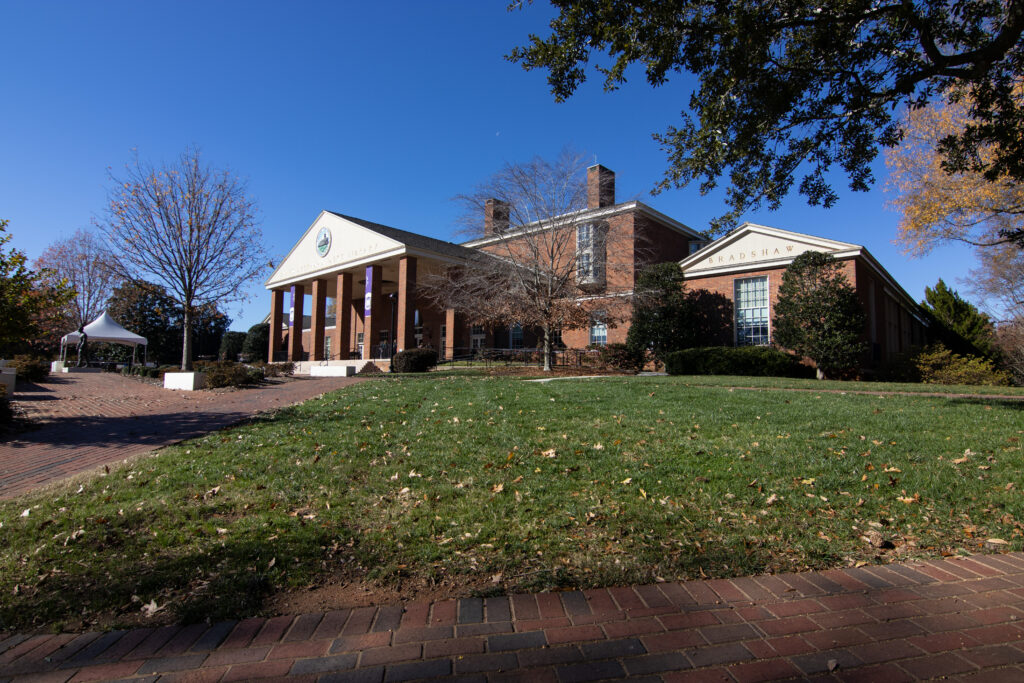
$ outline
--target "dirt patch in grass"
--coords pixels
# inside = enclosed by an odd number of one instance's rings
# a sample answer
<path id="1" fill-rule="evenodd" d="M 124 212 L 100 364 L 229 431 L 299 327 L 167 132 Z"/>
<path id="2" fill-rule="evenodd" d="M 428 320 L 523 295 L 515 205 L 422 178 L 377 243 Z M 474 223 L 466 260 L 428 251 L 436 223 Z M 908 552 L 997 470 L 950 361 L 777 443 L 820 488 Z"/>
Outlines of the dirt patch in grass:
<path id="1" fill-rule="evenodd" d="M 288 589 L 276 593 L 268 598 L 263 611 L 269 616 L 312 613 L 369 606 L 395 604 L 413 601 L 434 601 L 489 594 L 496 590 L 494 583 L 483 577 L 467 577 L 446 579 L 438 583 L 429 582 L 419 577 L 399 578 L 395 584 L 384 584 L 373 581 L 353 581 L 338 577 L 315 586 Z"/>

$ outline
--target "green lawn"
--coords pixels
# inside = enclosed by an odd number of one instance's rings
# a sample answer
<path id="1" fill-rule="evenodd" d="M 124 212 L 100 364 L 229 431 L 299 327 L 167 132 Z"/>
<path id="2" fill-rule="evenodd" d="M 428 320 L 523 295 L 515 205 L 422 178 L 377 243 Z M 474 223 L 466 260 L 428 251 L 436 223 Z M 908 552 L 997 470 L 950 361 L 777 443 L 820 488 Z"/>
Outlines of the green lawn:
<path id="1" fill-rule="evenodd" d="M 356 578 L 396 587 L 447 582 L 464 590 L 514 591 L 822 568 L 912 556 L 981 551 L 987 538 L 1005 540 L 989 547 L 1021 550 L 1024 515 L 1020 491 L 1024 400 L 737 390 L 695 385 L 693 377 L 607 378 L 530 383 L 518 379 L 441 375 L 375 379 L 280 413 L 275 417 L 181 444 L 87 482 L 0 504 L 0 628 L 57 627 L 97 615 L 133 617 L 152 600 L 168 615 L 184 620 L 258 614 L 267 596 L 281 589 Z"/>
<path id="2" fill-rule="evenodd" d="M 693 386 L 713 386 L 775 388 L 856 392 L 911 393 L 926 393 L 1009 396 L 1024 398 L 1024 387 L 965 385 L 941 385 L 935 384 L 803 379 L 792 378 L 692 375 L 690 376 L 678 376 L 677 380 Z"/>

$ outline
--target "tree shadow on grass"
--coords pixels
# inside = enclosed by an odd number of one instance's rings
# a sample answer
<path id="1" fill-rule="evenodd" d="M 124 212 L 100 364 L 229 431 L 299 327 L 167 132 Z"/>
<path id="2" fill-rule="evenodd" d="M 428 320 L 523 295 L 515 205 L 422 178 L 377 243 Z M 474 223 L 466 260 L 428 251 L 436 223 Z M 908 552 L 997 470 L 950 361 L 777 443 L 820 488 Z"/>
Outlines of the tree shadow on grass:
<path id="1" fill-rule="evenodd" d="M 261 535 L 239 533 L 237 537 L 215 542 L 200 537 L 182 552 L 164 550 L 148 541 L 151 537 L 141 519 L 136 526 L 126 526 L 121 518 L 87 530 L 77 542 L 78 552 L 97 556 L 88 564 L 53 557 L 47 564 L 51 571 L 9 593 L 0 604 L 0 630 L 24 630 L 48 627 L 83 627 L 97 620 L 105 626 L 181 623 L 238 619 L 259 614 L 267 598 L 285 586 L 290 574 L 298 572 L 300 563 L 313 574 L 320 573 L 323 561 L 330 561 L 324 550 L 334 539 L 352 536 L 346 528 L 309 528 L 268 541 Z M 158 610 L 147 620 L 144 607 L 152 602 Z"/>
<path id="2" fill-rule="evenodd" d="M 987 406 L 995 408 L 1007 409 L 1011 410 L 1020 411 L 1024 410 L 1024 400 L 1018 399 L 995 398 L 980 396 L 975 397 L 956 397 L 948 399 L 948 403 L 956 405 Z"/>

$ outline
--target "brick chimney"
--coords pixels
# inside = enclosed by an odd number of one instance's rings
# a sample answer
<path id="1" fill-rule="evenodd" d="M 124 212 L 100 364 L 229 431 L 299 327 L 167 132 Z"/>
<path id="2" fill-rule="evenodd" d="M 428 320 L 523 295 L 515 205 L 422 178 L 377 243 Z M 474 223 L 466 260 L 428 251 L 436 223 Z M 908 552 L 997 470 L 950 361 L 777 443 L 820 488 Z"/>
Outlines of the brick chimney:
<path id="1" fill-rule="evenodd" d="M 485 201 L 484 224 L 484 237 L 489 237 L 501 234 L 508 230 L 510 217 L 510 208 L 508 203 L 498 199 L 490 198 Z"/>
<path id="2" fill-rule="evenodd" d="M 588 209 L 600 208 L 615 205 L 615 173 L 599 164 L 587 168 L 587 203 Z"/>

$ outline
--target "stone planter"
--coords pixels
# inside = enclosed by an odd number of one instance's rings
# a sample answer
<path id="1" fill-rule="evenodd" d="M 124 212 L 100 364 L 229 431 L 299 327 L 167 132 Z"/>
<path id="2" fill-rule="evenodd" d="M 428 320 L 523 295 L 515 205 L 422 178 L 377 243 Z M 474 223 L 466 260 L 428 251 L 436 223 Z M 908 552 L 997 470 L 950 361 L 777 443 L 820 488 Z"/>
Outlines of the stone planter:
<path id="1" fill-rule="evenodd" d="M 168 372 L 164 374 L 164 388 L 189 391 L 205 388 L 205 373 L 199 372 Z"/>
<path id="2" fill-rule="evenodd" d="M 353 365 L 336 365 L 320 366 L 316 365 L 310 367 L 310 376 L 317 377 L 350 377 L 356 374 L 357 368 Z"/>

